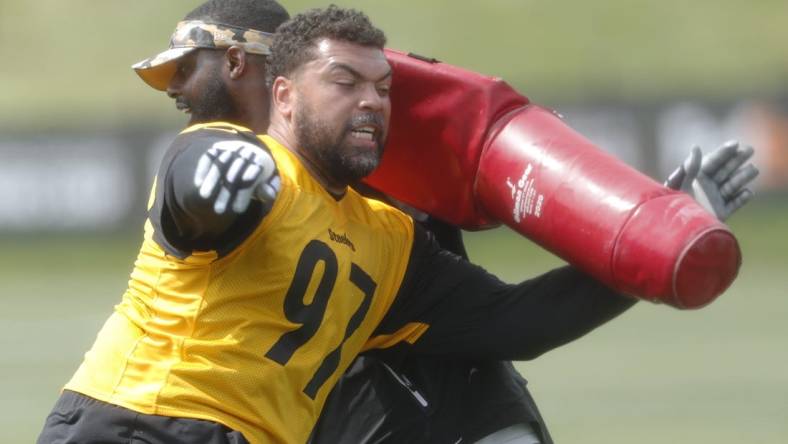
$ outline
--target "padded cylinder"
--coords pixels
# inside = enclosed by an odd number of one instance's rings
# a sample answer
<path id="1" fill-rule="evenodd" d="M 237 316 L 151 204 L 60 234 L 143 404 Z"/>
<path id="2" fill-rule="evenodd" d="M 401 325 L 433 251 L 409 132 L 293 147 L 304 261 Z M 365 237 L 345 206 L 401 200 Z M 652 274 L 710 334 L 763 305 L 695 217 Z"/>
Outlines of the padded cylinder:
<path id="1" fill-rule="evenodd" d="M 484 229 L 503 223 L 611 287 L 636 297 L 661 302 L 680 308 L 699 308 L 720 295 L 735 279 L 742 259 L 739 246 L 732 232 L 687 195 L 665 187 L 593 145 L 550 111 L 532 104 L 499 78 L 488 77 L 424 58 L 389 50 L 385 52 L 394 70 L 392 90 L 392 114 L 388 142 L 381 165 L 365 182 L 408 205 L 466 229 Z"/>
<path id="2" fill-rule="evenodd" d="M 618 290 L 638 297 L 668 304 L 680 308 L 697 308 L 707 304 L 722 293 L 735 279 L 742 260 L 737 240 L 727 227 L 706 211 L 688 195 L 665 187 L 600 149 L 569 127 L 551 111 L 534 105 L 527 105 L 511 112 L 492 126 L 480 160 L 475 193 L 477 201 L 490 217 L 507 225 L 574 265 Z"/>

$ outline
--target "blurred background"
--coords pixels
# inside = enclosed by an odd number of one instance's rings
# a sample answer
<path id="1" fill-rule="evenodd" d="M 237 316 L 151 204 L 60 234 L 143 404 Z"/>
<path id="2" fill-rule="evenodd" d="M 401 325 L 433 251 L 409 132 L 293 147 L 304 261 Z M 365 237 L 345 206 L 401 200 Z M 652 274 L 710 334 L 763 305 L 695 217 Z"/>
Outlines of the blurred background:
<path id="1" fill-rule="evenodd" d="M 537 103 L 560 111 L 569 124 L 628 163 L 662 181 L 696 142 L 708 151 L 732 137 L 754 146 L 761 175 L 756 185 L 757 199 L 729 221 L 741 242 L 745 260 L 738 281 L 713 305 L 692 313 L 644 303 L 586 337 L 518 367 L 527 378 L 557 443 L 788 443 L 788 146 L 788 3 L 784 0 L 598 1 L 488 0 L 482 3 L 443 0 L 337 1 L 364 10 L 388 34 L 390 45 L 504 79 Z M 0 370 L 0 443 L 33 443 L 64 382 L 70 377 L 124 289 L 141 237 L 145 200 L 160 153 L 187 120 L 164 94 L 150 89 L 135 76 L 129 65 L 164 49 L 176 22 L 201 1 L 0 0 L 0 295 Z M 558 265 L 560 261 L 504 228 L 466 235 L 471 258 L 509 281 L 518 281 Z M 326 4 L 319 1 L 283 1 L 291 13 Z"/>

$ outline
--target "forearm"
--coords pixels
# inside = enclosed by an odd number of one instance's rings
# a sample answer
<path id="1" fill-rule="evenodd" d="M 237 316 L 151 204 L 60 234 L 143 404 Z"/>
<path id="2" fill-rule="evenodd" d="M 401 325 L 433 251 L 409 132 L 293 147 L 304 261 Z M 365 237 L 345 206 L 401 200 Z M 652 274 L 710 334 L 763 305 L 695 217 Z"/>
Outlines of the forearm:
<path id="1" fill-rule="evenodd" d="M 435 309 L 440 313 L 425 334 L 415 345 L 416 351 L 488 359 L 510 359 L 515 360 L 532 359 L 554 348 L 579 338 L 619 315 L 635 304 L 636 300 L 619 294 L 568 265 L 517 285 L 497 285 L 492 289 L 488 279 L 482 276 L 475 282 L 466 282 L 456 288 L 450 300 Z"/>

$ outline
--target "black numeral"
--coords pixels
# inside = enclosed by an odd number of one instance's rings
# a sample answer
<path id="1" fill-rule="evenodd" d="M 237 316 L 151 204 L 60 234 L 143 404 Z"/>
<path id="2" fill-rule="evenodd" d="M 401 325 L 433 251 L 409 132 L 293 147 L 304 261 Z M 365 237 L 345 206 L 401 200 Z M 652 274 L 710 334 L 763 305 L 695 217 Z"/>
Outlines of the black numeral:
<path id="1" fill-rule="evenodd" d="M 338 268 L 336 254 L 324 243 L 314 239 L 306 246 L 299 259 L 293 279 L 284 300 L 284 313 L 288 320 L 302 325 L 295 330 L 283 334 L 265 356 L 284 366 L 290 359 L 295 351 L 315 335 L 323 319 L 329 299 L 336 281 Z M 377 285 L 372 278 L 357 265 L 352 262 L 349 280 L 364 293 L 364 299 L 349 321 L 342 342 L 324 358 L 321 364 L 302 392 L 313 399 L 319 390 L 336 370 L 340 361 L 342 347 L 347 340 L 360 326 L 370 307 Z M 319 261 L 324 261 L 324 271 L 311 303 L 307 305 L 303 302 L 306 291 Z"/>
<path id="2" fill-rule="evenodd" d="M 345 332 L 343 340 L 338 347 L 326 356 L 315 374 L 303 391 L 311 398 L 314 399 L 317 392 L 338 367 L 341 355 L 341 349 L 345 342 L 358 328 L 366 315 L 371 304 L 372 297 L 376 288 L 376 284 L 369 275 L 354 263 L 351 266 L 350 281 L 358 287 L 364 294 L 364 299 L 359 307 L 350 319 Z"/>
<path id="3" fill-rule="evenodd" d="M 283 334 L 265 356 L 283 365 L 287 363 L 295 351 L 313 337 L 322 321 L 330 295 L 336 282 L 337 272 L 337 259 L 333 251 L 323 242 L 313 239 L 304 249 L 297 265 L 293 279 L 284 301 L 284 312 L 287 319 L 292 322 L 302 325 L 297 329 Z M 303 302 L 306 291 L 316 267 L 319 261 L 324 261 L 325 267 L 324 272 L 313 298 L 311 304 L 307 305 Z"/>

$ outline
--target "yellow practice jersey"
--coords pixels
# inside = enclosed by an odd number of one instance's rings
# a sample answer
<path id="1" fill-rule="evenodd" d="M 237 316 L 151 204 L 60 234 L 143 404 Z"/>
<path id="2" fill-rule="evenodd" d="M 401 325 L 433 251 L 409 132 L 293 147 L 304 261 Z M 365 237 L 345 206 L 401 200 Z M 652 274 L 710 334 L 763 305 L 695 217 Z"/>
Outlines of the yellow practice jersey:
<path id="1" fill-rule="evenodd" d="M 306 443 L 328 392 L 360 350 L 406 339 L 412 341 L 420 332 L 418 327 L 372 342 L 368 340 L 392 304 L 402 283 L 414 238 L 414 224 L 407 215 L 381 202 L 362 197 L 350 188 L 340 200 L 329 195 L 304 168 L 297 157 L 272 138 L 263 135 L 260 139 L 274 156 L 283 186 L 269 213 L 229 251 L 187 251 L 180 254 L 162 245 L 161 220 L 146 220 L 144 240 L 126 291 L 75 375 L 65 388 L 142 413 L 213 420 L 239 431 L 253 443 Z M 225 124 L 209 124 L 188 128 L 179 138 L 188 138 L 191 147 L 218 138 L 234 138 L 245 129 Z M 156 189 L 167 176 L 160 171 L 152 196 L 151 209 L 167 194 Z"/>

